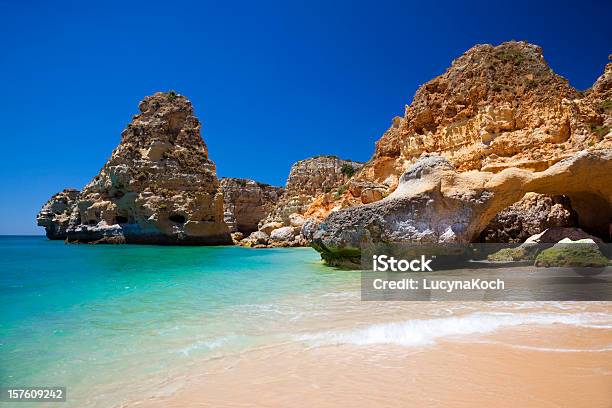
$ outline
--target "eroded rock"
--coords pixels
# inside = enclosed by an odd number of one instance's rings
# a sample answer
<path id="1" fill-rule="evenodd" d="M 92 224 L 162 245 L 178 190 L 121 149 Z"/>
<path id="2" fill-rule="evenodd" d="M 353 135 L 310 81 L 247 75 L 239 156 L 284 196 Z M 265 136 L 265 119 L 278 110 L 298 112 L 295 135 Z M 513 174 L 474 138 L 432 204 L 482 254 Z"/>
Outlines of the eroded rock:
<path id="1" fill-rule="evenodd" d="M 553 246 L 540 252 L 535 259 L 535 266 L 540 267 L 554 267 L 603 268 L 609 265 L 610 261 L 601 251 L 596 243 L 590 239 L 573 240 L 566 238 Z"/>
<path id="2" fill-rule="evenodd" d="M 266 247 L 270 238 L 268 234 L 262 231 L 256 231 L 251 233 L 248 237 L 240 241 L 240 245 L 250 247 Z"/>
<path id="3" fill-rule="evenodd" d="M 229 231 L 223 220 L 223 199 L 215 172 L 215 164 L 209 159 L 206 146 L 200 135 L 200 123 L 194 115 L 192 104 L 183 96 L 170 92 L 146 97 L 139 105 L 140 111 L 122 133 L 121 141 L 99 173 L 79 194 L 71 208 L 70 220 L 66 229 L 66 239 L 71 242 L 169 244 L 232 244 Z"/>
<path id="4" fill-rule="evenodd" d="M 333 206 L 333 197 L 338 195 L 338 190 L 347 184 L 353 175 L 362 167 L 362 163 L 340 159 L 334 156 L 321 156 L 298 161 L 292 167 L 285 188 L 284 193 L 267 217 L 260 222 L 259 230 L 264 232 L 275 238 L 270 240 L 270 246 L 301 246 L 308 245 L 308 241 L 300 232 L 301 227 L 311 218 L 321 218 L 330 211 L 326 206 Z M 326 207 L 322 211 L 321 207 Z M 290 235 L 289 230 L 293 231 Z"/>
<path id="5" fill-rule="evenodd" d="M 545 61 L 540 47 L 524 42 L 510 41 L 497 46 L 487 45 L 476 45 L 451 63 L 446 72 L 421 86 L 402 116 L 394 118 L 390 127 L 376 144 L 375 153 L 354 180 L 387 185 L 391 191 L 398 185 L 400 176 L 425 153 L 436 153 L 444 157 L 459 171 L 477 170 L 496 173 L 508 168 L 518 168 L 533 171 L 543 171 L 551 165 L 584 149 L 610 148 L 612 134 L 612 62 L 607 65 L 603 74 L 588 93 L 579 93 L 562 77 L 554 73 Z"/>
<path id="6" fill-rule="evenodd" d="M 274 230 L 269 237 L 274 241 L 283 241 L 290 242 L 294 240 L 295 236 L 299 234 L 299 228 L 296 232 L 296 227 L 286 226 Z"/>
<path id="7" fill-rule="evenodd" d="M 579 228 L 569 227 L 555 227 L 546 229 L 540 233 L 531 236 L 520 245 L 518 247 L 504 248 L 488 256 L 488 259 L 492 261 L 521 261 L 534 260 L 541 251 L 549 248 L 558 243 L 589 242 L 603 244 L 602 240 L 585 232 Z"/>
<path id="8" fill-rule="evenodd" d="M 258 225 L 261 220 L 267 216 L 274 207 L 283 193 L 283 189 L 254 181 L 254 180 L 235 178 L 222 178 L 220 184 L 224 199 L 224 219 L 229 228 L 230 232 L 240 232 L 247 235 L 258 229 Z"/>
<path id="9" fill-rule="evenodd" d="M 280 222 L 284 225 L 290 225 L 289 217 L 293 214 L 303 215 L 317 196 L 323 194 L 328 194 L 348 182 L 354 172 L 358 171 L 362 167 L 363 163 L 340 159 L 334 156 L 320 156 L 296 162 L 291 168 L 285 187 L 285 193 L 281 199 L 262 224 L 273 222 Z M 351 168 L 353 173 L 347 172 L 346 168 Z"/>
<path id="10" fill-rule="evenodd" d="M 531 236 L 553 227 L 571 227 L 578 224 L 578 218 L 571 206 L 569 198 L 562 196 L 549 196 L 533 193 L 527 193 L 520 201 L 503 210 L 494 217 L 481 233 L 478 239 L 479 242 L 494 243 L 522 243 Z"/>
<path id="11" fill-rule="evenodd" d="M 608 237 L 612 218 L 609 175 L 612 146 L 612 62 L 607 65 L 603 74 L 588 92 L 578 92 L 563 78 L 555 74 L 545 62 L 540 48 L 529 43 L 512 41 L 497 46 L 477 45 L 455 60 L 445 73 L 421 86 L 402 117 L 394 118 L 390 127 L 377 143 L 374 155 L 349 183 L 349 192 L 362 200 L 345 200 L 344 206 L 357 206 L 330 212 L 313 235 L 313 245 L 329 263 L 358 260 L 361 245 L 377 242 L 473 242 L 498 214 L 503 225 L 499 233 L 485 232 L 492 239 L 519 240 L 535 229 L 573 223 L 598 236 Z M 568 197 L 572 212 L 564 204 L 533 214 L 519 214 L 521 204 L 503 212 L 530 192 L 550 196 L 564 195 Z M 381 191 L 361 197 L 364 187 L 369 185 Z M 521 222 L 527 227 L 517 232 L 510 231 Z M 527 205 L 532 211 L 541 204 L 532 203 Z M 514 210 L 517 217 L 509 216 Z"/>
<path id="12" fill-rule="evenodd" d="M 587 233 L 579 228 L 554 227 L 556 228 L 549 228 L 539 233 L 528 238 L 524 244 L 554 244 L 568 239 L 572 241 L 587 239 L 597 243 L 604 243 L 600 238 Z"/>
<path id="13" fill-rule="evenodd" d="M 581 219 L 582 211 L 602 213 L 608 220 L 612 215 L 612 184 L 608 181 L 612 170 L 612 149 L 583 151 L 540 172 L 511 168 L 498 173 L 476 171 L 458 172 L 448 160 L 440 156 L 425 156 L 403 174 L 395 192 L 381 201 L 332 213 L 319 226 L 313 237 L 313 245 L 329 263 L 358 262 L 361 246 L 374 243 L 415 242 L 442 243 L 472 243 L 493 217 L 502 210 L 520 199 L 528 192 L 552 195 L 567 195 L 573 203 L 575 197 L 584 197 L 586 192 L 597 195 L 597 199 L 590 201 L 591 205 L 575 209 Z"/>
<path id="14" fill-rule="evenodd" d="M 65 240 L 67 237 L 67 230 L 74 205 L 79 194 L 79 191 L 75 189 L 64 189 L 63 191 L 56 194 L 50 198 L 48 202 L 44 204 L 37 216 L 37 225 L 45 228 L 47 238 L 54 240 Z"/>

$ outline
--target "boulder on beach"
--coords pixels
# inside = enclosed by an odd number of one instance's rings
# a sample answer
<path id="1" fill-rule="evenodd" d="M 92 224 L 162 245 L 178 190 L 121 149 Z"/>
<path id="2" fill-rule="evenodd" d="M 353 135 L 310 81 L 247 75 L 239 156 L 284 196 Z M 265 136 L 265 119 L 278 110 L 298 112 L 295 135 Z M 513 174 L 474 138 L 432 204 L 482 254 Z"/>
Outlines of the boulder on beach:
<path id="1" fill-rule="evenodd" d="M 535 261 L 535 266 L 540 267 L 595 267 L 602 268 L 607 266 L 611 263 L 606 256 L 604 256 L 596 242 L 591 239 L 580 239 L 575 241 L 565 238 L 550 248 L 542 250 L 538 255 Z"/>

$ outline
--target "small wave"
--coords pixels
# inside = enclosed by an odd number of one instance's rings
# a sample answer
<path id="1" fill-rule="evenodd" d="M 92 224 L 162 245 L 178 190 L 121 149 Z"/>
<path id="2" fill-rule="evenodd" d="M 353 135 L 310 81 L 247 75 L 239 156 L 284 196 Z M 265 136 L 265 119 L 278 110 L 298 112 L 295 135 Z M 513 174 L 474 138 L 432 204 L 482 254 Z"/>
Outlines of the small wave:
<path id="1" fill-rule="evenodd" d="M 571 353 L 593 353 L 608 352 L 612 351 L 612 345 L 605 346 L 600 348 L 587 348 L 583 349 L 575 348 L 555 348 L 535 346 L 522 345 L 518 345 L 512 344 L 513 345 L 508 345 L 504 343 L 496 342 L 486 342 L 489 344 L 495 344 L 506 345 L 512 348 L 519 349 L 546 352 Z"/>
<path id="2" fill-rule="evenodd" d="M 586 328 L 597 329 L 612 329 L 612 324 L 584 324 L 586 325 L 582 325 L 582 327 Z"/>
<path id="3" fill-rule="evenodd" d="M 347 299 L 360 298 L 360 294 L 358 292 L 346 291 L 341 291 L 339 292 L 331 292 L 320 295 L 320 297 L 327 298 L 336 298 Z"/>
<path id="4" fill-rule="evenodd" d="M 306 342 L 316 346 L 324 345 L 347 344 L 360 345 L 391 344 L 403 346 L 418 346 L 432 344 L 438 339 L 448 337 L 489 333 L 503 328 L 524 325 L 545 325 L 560 324 L 578 326 L 590 325 L 603 322 L 609 322 L 612 316 L 605 313 L 583 313 L 571 314 L 549 313 L 493 313 L 476 312 L 467 315 L 433 319 L 413 320 L 372 325 L 364 328 L 345 331 L 332 331 L 306 334 L 298 336 L 296 340 Z"/>
<path id="5" fill-rule="evenodd" d="M 235 336 L 224 336 L 219 338 L 202 341 L 198 341 L 182 349 L 178 350 L 178 352 L 183 354 L 187 356 L 194 351 L 203 349 L 212 350 L 219 348 L 231 341 Z"/>

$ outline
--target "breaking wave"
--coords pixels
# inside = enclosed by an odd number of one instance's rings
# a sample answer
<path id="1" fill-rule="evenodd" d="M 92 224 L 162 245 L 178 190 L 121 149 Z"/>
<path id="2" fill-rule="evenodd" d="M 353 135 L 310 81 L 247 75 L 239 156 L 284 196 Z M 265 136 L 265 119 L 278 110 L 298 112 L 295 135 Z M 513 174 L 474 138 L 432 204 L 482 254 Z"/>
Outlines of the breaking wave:
<path id="1" fill-rule="evenodd" d="M 505 313 L 478 312 L 465 315 L 433 319 L 413 320 L 372 325 L 364 328 L 342 331 L 331 331 L 305 334 L 298 336 L 297 340 L 309 343 L 315 346 L 345 344 L 361 345 L 390 344 L 405 346 L 417 346 L 433 344 L 438 339 L 459 336 L 490 333 L 500 329 L 524 325 L 551 325 L 556 324 L 587 327 L 594 325 L 611 323 L 612 315 L 605 313 L 579 313 L 573 314 L 551 313 Z"/>

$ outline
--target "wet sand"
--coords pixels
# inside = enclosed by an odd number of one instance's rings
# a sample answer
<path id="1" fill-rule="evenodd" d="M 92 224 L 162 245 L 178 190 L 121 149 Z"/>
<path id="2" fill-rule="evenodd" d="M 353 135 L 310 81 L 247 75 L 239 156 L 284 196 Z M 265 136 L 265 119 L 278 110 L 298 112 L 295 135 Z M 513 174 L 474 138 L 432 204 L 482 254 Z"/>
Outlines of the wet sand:
<path id="1" fill-rule="evenodd" d="M 522 325 L 483 336 L 468 336 L 441 340 L 431 346 L 407 347 L 392 345 L 373 345 L 365 346 L 347 345 L 307 346 L 294 342 L 255 350 L 198 364 L 181 378 L 169 381 L 168 390 L 125 406 L 132 407 L 437 407 L 537 407 L 612 408 L 612 331 L 608 328 L 571 327 L 560 325 L 547 327 Z"/>

